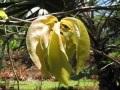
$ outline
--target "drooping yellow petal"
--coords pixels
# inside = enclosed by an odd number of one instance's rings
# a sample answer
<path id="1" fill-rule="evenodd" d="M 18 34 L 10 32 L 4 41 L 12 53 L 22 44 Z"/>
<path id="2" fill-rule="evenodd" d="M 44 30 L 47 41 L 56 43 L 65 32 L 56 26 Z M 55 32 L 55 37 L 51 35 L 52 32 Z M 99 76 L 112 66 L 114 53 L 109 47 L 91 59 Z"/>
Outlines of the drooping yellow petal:
<path id="1" fill-rule="evenodd" d="M 77 75 L 83 67 L 89 55 L 90 49 L 90 41 L 88 33 L 83 23 L 79 20 L 75 18 L 69 17 L 65 17 L 67 18 L 63 18 L 61 21 L 61 23 L 67 26 L 72 30 L 73 30 L 75 35 L 74 35 L 76 39 L 76 56 L 77 62 L 76 71 Z"/>
<path id="2" fill-rule="evenodd" d="M 47 62 L 47 50 L 49 42 L 50 34 L 51 29 L 49 25 L 45 25 L 42 31 L 41 30 L 40 43 L 42 44 L 40 44 L 44 54 L 44 56 L 43 60 L 40 61 L 44 61 L 40 63 L 42 64 L 41 70 L 42 74 L 48 77 L 48 74 L 50 76 L 48 63 Z M 39 53 L 39 52 L 38 51 L 38 53 Z"/>
<path id="3" fill-rule="evenodd" d="M 44 52 L 44 58 L 45 62 L 43 66 L 45 65 L 47 67 L 47 71 L 50 71 L 49 68 L 47 60 L 48 54 L 47 56 L 47 51 L 50 38 L 51 27 L 49 25 L 45 25 L 47 26 L 44 26 L 43 30 L 41 32 L 41 37 L 40 41 L 42 48 Z M 43 69 L 46 69 L 41 67 L 41 71 L 46 71 Z"/>
<path id="4" fill-rule="evenodd" d="M 66 37 L 62 34 L 60 34 L 60 35 L 62 42 L 63 46 L 66 42 Z"/>
<path id="5" fill-rule="evenodd" d="M 26 38 L 26 42 L 28 51 L 32 60 L 39 69 L 43 71 L 42 72 L 45 76 L 49 76 L 49 72 L 47 70 L 45 63 L 45 57 L 46 59 L 45 54 L 42 44 L 41 46 L 41 34 L 43 33 L 41 33 L 43 29 L 47 31 L 48 30 L 50 29 L 48 28 L 46 28 L 46 24 L 48 24 L 53 23 L 57 21 L 57 18 L 53 17 L 55 16 L 48 15 L 46 16 L 42 16 L 37 19 L 33 21 L 28 30 Z"/>
<path id="6" fill-rule="evenodd" d="M 48 63 L 50 68 L 50 72 L 62 83 L 66 85 L 68 85 L 68 81 L 70 78 L 71 72 L 71 68 L 72 70 L 71 66 L 68 61 L 68 58 L 65 52 L 62 42 L 60 35 L 60 24 L 58 21 L 58 24 L 57 22 L 53 28 L 53 34 L 52 34 L 48 49 Z"/>
<path id="7" fill-rule="evenodd" d="M 65 48 L 65 50 L 69 60 L 70 61 L 74 55 L 76 50 L 76 46 L 75 41 L 74 32 L 70 30 L 67 28 L 63 28 L 62 30 L 64 35 L 66 39 L 66 42 L 64 46 Z"/>
<path id="8" fill-rule="evenodd" d="M 41 16 L 36 19 L 35 22 L 37 23 L 50 24 L 58 21 L 58 20 L 55 16 L 49 15 L 44 15 L 46 16 Z"/>

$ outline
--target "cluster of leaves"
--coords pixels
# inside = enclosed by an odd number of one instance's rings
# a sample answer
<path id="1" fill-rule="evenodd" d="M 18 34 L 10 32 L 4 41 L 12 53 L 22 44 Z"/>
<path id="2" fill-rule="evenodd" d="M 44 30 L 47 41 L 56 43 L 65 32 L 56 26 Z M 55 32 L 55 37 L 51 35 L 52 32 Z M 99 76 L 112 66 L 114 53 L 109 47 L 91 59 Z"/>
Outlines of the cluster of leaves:
<path id="1" fill-rule="evenodd" d="M 71 60 L 75 53 L 76 51 L 76 62 L 77 60 L 76 69 L 76 74 L 78 74 L 80 72 L 84 65 L 89 55 L 90 49 L 90 43 L 89 36 L 85 27 L 83 23 L 78 19 L 72 17 L 68 17 L 64 18 L 60 21 L 55 17 L 50 15 L 45 15 L 47 16 L 42 16 L 37 19 L 33 21 L 28 30 L 26 38 L 26 42 L 28 51 L 32 59 L 35 64 L 41 71 L 46 77 L 50 77 L 52 75 L 56 77 L 60 82 L 66 85 L 68 85 L 68 81 L 70 78 L 72 72 L 72 68 L 69 62 Z"/>
<path id="2" fill-rule="evenodd" d="M 91 64 L 91 65 L 81 70 L 77 76 L 74 72 L 73 72 L 71 76 L 71 79 L 74 80 L 79 80 L 84 77 L 89 78 L 91 78 L 89 77 L 97 72 L 96 67 L 96 65 L 95 64 Z"/>

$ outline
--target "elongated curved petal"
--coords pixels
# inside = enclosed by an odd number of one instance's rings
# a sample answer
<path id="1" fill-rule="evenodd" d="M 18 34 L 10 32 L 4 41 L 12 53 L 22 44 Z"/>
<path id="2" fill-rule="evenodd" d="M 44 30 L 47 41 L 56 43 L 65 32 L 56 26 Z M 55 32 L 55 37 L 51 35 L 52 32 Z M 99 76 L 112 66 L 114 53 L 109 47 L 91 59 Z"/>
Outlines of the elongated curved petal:
<path id="1" fill-rule="evenodd" d="M 48 25 L 44 26 L 44 27 L 41 33 L 41 37 L 40 41 L 42 48 L 44 52 L 44 57 L 45 63 L 42 64 L 44 68 L 45 65 L 47 67 L 47 71 L 50 71 L 49 68 L 47 60 L 47 55 L 48 57 L 47 52 L 48 46 L 50 38 L 51 27 Z M 41 67 L 41 71 L 46 71 L 43 69 L 46 69 Z"/>
<path id="2" fill-rule="evenodd" d="M 55 16 L 49 15 L 44 15 L 46 16 L 41 16 L 36 19 L 35 22 L 38 23 L 48 24 L 53 23 L 58 21 L 58 20 Z M 34 21 L 33 20 L 33 22 L 34 22 Z"/>
<path id="3" fill-rule="evenodd" d="M 75 35 L 74 35 L 76 39 L 76 56 L 77 62 L 76 71 L 77 75 L 83 67 L 89 55 L 90 49 L 90 41 L 89 36 L 85 27 L 83 23 L 79 20 L 75 18 L 67 17 L 65 19 L 64 17 L 61 21 L 61 23 L 66 25 L 67 26 L 72 30 L 73 30 Z"/>
<path id="4" fill-rule="evenodd" d="M 44 27 L 44 31 L 45 29 L 46 31 L 50 29 L 45 27 L 47 23 L 48 24 L 53 23 L 57 21 L 57 19 L 53 16 L 47 15 L 49 16 L 42 16 L 37 19 L 33 21 L 29 28 L 27 33 L 26 40 L 27 48 L 31 58 L 37 67 L 42 70 L 42 72 L 45 76 L 49 76 L 45 63 L 45 53 L 42 45 L 41 44 L 41 33 Z M 42 43 L 44 43 L 43 41 Z"/>
<path id="5" fill-rule="evenodd" d="M 42 65 L 41 70 L 42 74 L 48 77 L 50 76 L 48 63 L 47 62 L 47 49 L 49 42 L 50 33 L 51 29 L 48 25 L 45 25 L 42 31 L 41 30 L 40 43 L 42 44 L 40 44 L 44 54 L 44 58 L 41 60 L 40 60 Z M 40 57 L 38 58 L 43 58 L 41 57 Z M 38 53 L 39 53 L 39 52 L 38 51 Z M 40 56 L 40 55 L 39 54 L 39 56 Z M 42 63 L 42 61 L 43 61 L 43 62 Z"/>
<path id="6" fill-rule="evenodd" d="M 75 41 L 74 32 L 68 29 L 64 28 L 62 30 L 64 35 L 66 39 L 66 42 L 64 46 L 65 48 L 65 50 L 69 60 L 71 60 L 75 53 L 76 49 L 76 45 Z"/>
<path id="7" fill-rule="evenodd" d="M 60 34 L 60 24 L 58 21 L 58 24 L 57 22 L 53 28 L 53 34 L 52 34 L 48 49 L 48 63 L 50 68 L 50 72 L 62 83 L 66 85 L 68 85 L 68 81 L 70 78 L 71 72 L 71 68 L 72 70 L 71 66 L 68 61 L 68 58 L 65 52 L 62 42 Z"/>

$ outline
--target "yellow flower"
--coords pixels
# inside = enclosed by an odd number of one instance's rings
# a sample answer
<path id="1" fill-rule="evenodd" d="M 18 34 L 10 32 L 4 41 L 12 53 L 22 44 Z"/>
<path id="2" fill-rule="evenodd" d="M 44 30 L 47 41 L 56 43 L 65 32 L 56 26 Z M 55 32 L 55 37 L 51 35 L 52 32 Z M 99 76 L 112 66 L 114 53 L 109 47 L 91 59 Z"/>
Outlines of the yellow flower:
<path id="1" fill-rule="evenodd" d="M 49 77 L 50 77 L 51 74 L 55 76 L 60 82 L 66 85 L 68 85 L 68 81 L 69 81 L 72 70 L 71 64 L 69 62 L 72 58 L 76 51 L 77 66 L 76 64 L 76 74 L 78 74 L 83 67 L 85 62 L 87 59 L 89 55 L 90 47 L 90 43 L 89 36 L 86 29 L 84 25 L 81 21 L 77 19 L 72 17 L 68 17 L 64 18 L 60 21 L 54 16 L 50 15 L 45 15 L 47 16 L 41 16 L 34 20 L 30 26 L 27 33 L 26 40 L 27 48 L 30 55 L 30 56 L 35 64 L 41 71 L 44 76 Z"/>

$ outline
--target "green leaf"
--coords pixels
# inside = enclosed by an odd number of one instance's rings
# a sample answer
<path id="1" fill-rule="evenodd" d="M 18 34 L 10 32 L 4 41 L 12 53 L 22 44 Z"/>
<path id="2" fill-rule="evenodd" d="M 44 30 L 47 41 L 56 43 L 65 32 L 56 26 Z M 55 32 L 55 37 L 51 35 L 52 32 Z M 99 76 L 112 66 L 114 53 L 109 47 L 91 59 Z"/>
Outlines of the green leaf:
<path id="1" fill-rule="evenodd" d="M 81 70 L 77 76 L 75 73 L 72 73 L 71 78 L 73 80 L 79 80 L 84 77 L 90 78 L 91 75 L 95 73 L 96 73 L 96 65 L 95 64 L 91 64 L 91 65 Z"/>
<path id="2" fill-rule="evenodd" d="M 16 47 L 17 43 L 17 41 L 15 40 L 11 40 L 10 43 L 10 48 L 13 49 Z"/>
<path id="3" fill-rule="evenodd" d="M 0 10 L 0 17 L 3 19 L 7 19 L 8 17 L 6 13 L 2 10 Z"/>
<path id="4" fill-rule="evenodd" d="M 48 63 L 50 68 L 50 72 L 62 83 L 66 85 L 68 85 L 68 81 L 70 78 L 72 68 L 71 67 L 70 63 L 68 62 L 68 58 L 65 52 L 62 42 L 60 35 L 60 22 L 59 22 L 55 24 L 53 28 L 53 34 L 52 34 L 48 49 Z"/>
<path id="5" fill-rule="evenodd" d="M 77 63 L 76 70 L 76 74 L 78 74 L 82 68 L 83 68 L 86 61 L 89 55 L 90 49 L 90 41 L 88 33 L 83 23 L 79 20 L 75 18 L 69 17 L 65 17 L 67 18 L 63 18 L 61 21 L 61 23 L 69 27 L 74 33 L 74 35 L 76 39 L 76 55 Z"/>

